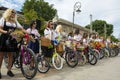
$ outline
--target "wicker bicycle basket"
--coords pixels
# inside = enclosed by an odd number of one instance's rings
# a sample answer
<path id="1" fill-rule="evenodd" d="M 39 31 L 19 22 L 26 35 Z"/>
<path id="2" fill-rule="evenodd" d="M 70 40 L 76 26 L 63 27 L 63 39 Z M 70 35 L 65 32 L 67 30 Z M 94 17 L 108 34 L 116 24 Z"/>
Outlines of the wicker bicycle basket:
<path id="1" fill-rule="evenodd" d="M 51 45 L 51 40 L 47 38 L 43 37 L 41 37 L 41 46 L 43 46 L 47 47 Z"/>
<path id="2" fill-rule="evenodd" d="M 56 51 L 59 53 L 64 52 L 63 46 L 64 45 L 60 43 L 60 45 L 59 43 L 56 47 Z"/>

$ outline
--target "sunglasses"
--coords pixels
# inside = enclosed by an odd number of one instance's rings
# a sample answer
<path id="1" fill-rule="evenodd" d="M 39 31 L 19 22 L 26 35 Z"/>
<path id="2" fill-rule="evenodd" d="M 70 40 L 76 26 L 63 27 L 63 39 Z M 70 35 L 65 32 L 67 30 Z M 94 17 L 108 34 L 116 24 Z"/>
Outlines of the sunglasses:
<path id="1" fill-rule="evenodd" d="M 51 24 L 49 25 L 53 25 L 55 24 Z"/>
<path id="2" fill-rule="evenodd" d="M 36 25 L 38 23 L 34 22 L 33 25 Z"/>
<path id="3" fill-rule="evenodd" d="M 36 22 L 32 23 L 35 24 L 36 24 Z"/>
<path id="4" fill-rule="evenodd" d="M 14 14 L 16 14 L 16 12 L 14 11 L 11 12 Z"/>

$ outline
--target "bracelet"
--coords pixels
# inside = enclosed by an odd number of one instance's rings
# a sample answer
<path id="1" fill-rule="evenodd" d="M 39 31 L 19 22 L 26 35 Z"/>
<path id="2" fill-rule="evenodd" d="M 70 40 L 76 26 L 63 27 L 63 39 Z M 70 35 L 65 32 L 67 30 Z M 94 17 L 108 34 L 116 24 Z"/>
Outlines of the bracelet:
<path id="1" fill-rule="evenodd" d="M 9 31 L 4 31 L 3 34 L 7 34 L 8 32 Z"/>
<path id="2" fill-rule="evenodd" d="M 6 31 L 6 34 L 8 34 L 8 31 Z"/>

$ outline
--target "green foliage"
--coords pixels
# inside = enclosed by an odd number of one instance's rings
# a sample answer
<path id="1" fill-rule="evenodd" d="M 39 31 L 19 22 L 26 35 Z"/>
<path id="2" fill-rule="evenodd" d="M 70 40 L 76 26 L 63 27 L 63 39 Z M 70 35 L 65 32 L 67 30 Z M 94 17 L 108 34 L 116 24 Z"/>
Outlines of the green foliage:
<path id="1" fill-rule="evenodd" d="M 108 24 L 106 21 L 100 20 L 96 20 L 92 22 L 92 29 L 99 33 L 99 35 L 104 35 L 105 31 L 105 24 L 106 26 L 106 35 L 109 36 L 113 33 L 113 25 L 112 24 Z M 84 27 L 86 27 L 86 28 L 90 29 L 90 24 Z"/>
<path id="2" fill-rule="evenodd" d="M 35 11 L 37 16 L 38 16 L 38 18 L 42 17 L 42 18 L 46 20 L 44 21 L 47 21 L 53 19 L 53 18 L 57 12 L 57 10 L 53 8 L 53 4 L 50 5 L 49 3 L 44 1 L 45 0 L 26 0 L 23 7 L 22 8 L 22 12 L 25 14 L 27 14 L 31 9 Z M 31 14 L 30 12 L 29 14 Z M 27 17 L 28 17 L 28 16 L 27 15 Z"/>
<path id="3" fill-rule="evenodd" d="M 33 20 L 39 19 L 38 18 L 36 11 L 33 10 L 35 9 L 33 9 L 29 10 L 26 14 L 24 14 L 26 21 L 27 24 L 31 22 Z"/>
<path id="4" fill-rule="evenodd" d="M 24 23 L 24 18 L 20 16 L 20 17 L 17 18 L 17 19 L 21 25 L 22 24 Z"/>
<path id="5" fill-rule="evenodd" d="M 108 24 L 106 21 L 100 20 L 96 20 L 92 22 L 92 29 L 99 33 L 100 36 L 105 36 L 105 24 L 106 26 L 106 35 L 107 37 L 110 36 L 112 40 L 112 41 L 117 42 L 119 40 L 112 35 L 113 31 L 113 25 L 112 24 Z M 90 29 L 90 24 L 89 24 L 85 26 L 86 28 Z"/>
<path id="6" fill-rule="evenodd" d="M 110 36 L 112 41 L 114 42 L 118 42 L 119 40 L 112 35 Z"/>
<path id="7" fill-rule="evenodd" d="M 53 4 L 50 5 L 49 3 L 44 1 L 45 0 L 25 0 L 25 2 L 23 6 L 21 11 L 22 11 L 23 14 L 24 12 L 24 17 L 25 17 L 24 21 L 26 25 L 29 25 L 30 21 L 33 20 L 39 19 L 41 22 L 41 29 L 39 30 L 40 34 L 43 34 L 43 30 L 45 29 L 45 21 L 52 20 L 57 12 L 57 10 L 53 8 Z"/>

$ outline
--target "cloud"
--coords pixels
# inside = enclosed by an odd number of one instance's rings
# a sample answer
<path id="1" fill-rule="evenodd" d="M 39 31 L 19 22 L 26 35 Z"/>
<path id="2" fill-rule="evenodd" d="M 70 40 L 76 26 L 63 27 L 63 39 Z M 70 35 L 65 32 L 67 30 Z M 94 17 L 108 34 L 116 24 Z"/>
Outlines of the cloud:
<path id="1" fill-rule="evenodd" d="M 25 0 L 1 0 L 0 3 L 0 5 L 8 8 L 12 8 L 16 10 L 20 11 L 20 9 L 21 9 L 23 4 Z"/>
<path id="2" fill-rule="evenodd" d="M 82 8 L 81 6 L 81 8 L 82 12 L 78 14 L 76 12 L 74 19 L 75 17 L 75 23 L 79 24 L 80 25 L 84 26 L 90 23 L 90 16 L 88 15 L 92 14 L 93 18 L 93 21 L 97 19 L 102 20 L 104 20 L 108 22 L 106 23 L 113 24 L 114 26 L 114 28 L 116 28 L 120 26 L 120 22 L 119 24 L 120 18 L 119 16 L 120 12 L 120 8 L 119 6 L 120 0 L 93 0 L 95 1 L 91 0 L 82 0 L 80 1 L 81 3 Z M 54 4 L 54 7 L 58 10 L 58 14 L 60 18 L 63 18 L 72 22 L 73 14 L 72 15 L 73 11 L 73 7 L 76 1 L 70 0 L 46 0 L 44 1 L 48 1 L 50 4 Z M 118 37 L 119 32 L 118 29 L 114 29 L 113 35 L 117 37 Z"/>
<path id="3" fill-rule="evenodd" d="M 80 1 L 81 3 L 81 8 L 82 12 L 78 14 L 76 12 L 75 15 L 75 23 L 80 25 L 84 26 L 90 23 L 90 14 L 94 15 L 93 16 L 93 21 L 97 19 L 102 20 L 104 20 L 108 22 L 109 23 L 114 25 L 114 30 L 113 35 L 117 37 L 120 32 L 115 28 L 120 27 L 120 22 L 119 24 L 120 18 L 120 5 L 119 7 L 120 0 L 81 0 Z M 67 20 L 72 22 L 73 18 L 73 7 L 76 2 L 80 0 L 78 0 L 43 0 L 45 1 L 51 3 L 49 4 L 54 4 L 54 9 L 55 7 L 58 11 L 58 15 L 59 17 Z M 0 5 L 7 6 L 5 7 L 10 7 L 15 9 L 20 10 L 25 0 L 1 0 L 0 3 Z"/>

